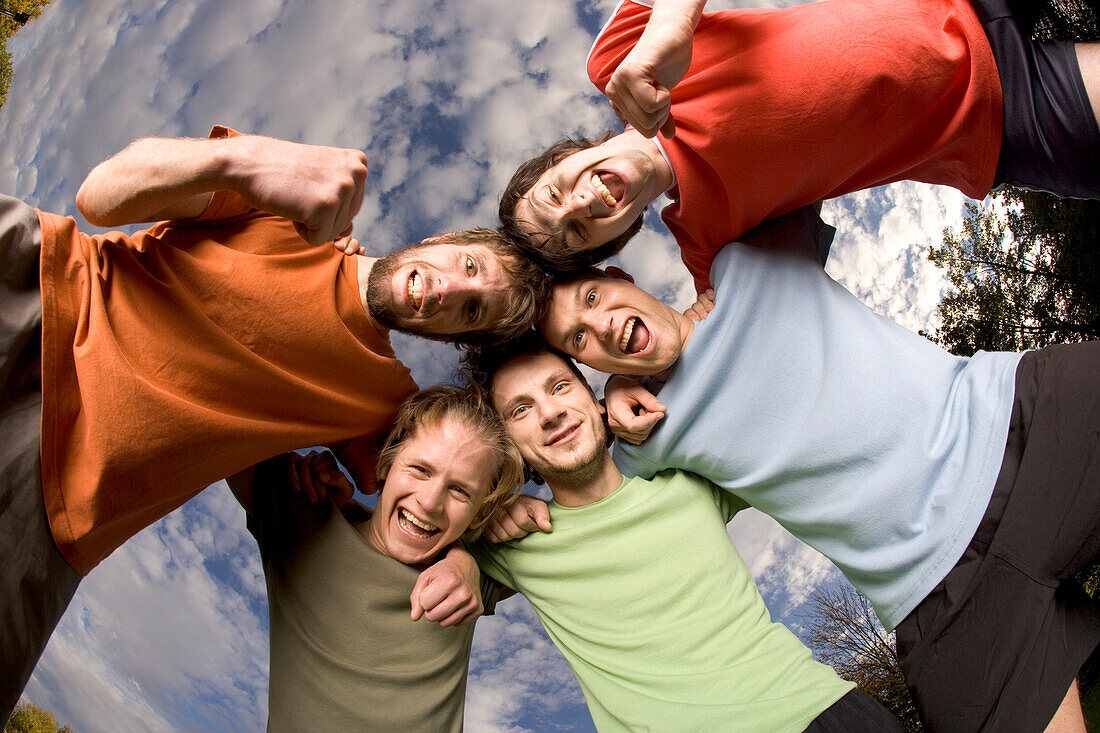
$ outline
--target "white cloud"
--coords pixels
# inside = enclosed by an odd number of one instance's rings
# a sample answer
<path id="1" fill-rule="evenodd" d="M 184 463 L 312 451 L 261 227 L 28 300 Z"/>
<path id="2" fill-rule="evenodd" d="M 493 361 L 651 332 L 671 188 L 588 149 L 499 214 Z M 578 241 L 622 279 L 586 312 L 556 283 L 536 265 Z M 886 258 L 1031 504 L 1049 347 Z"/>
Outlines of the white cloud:
<path id="1" fill-rule="evenodd" d="M 446 229 L 492 221 L 496 197 L 519 162 L 566 134 L 594 135 L 614 126 L 614 118 L 584 77 L 583 62 L 591 41 L 575 6 L 552 0 L 467 0 L 460 3 L 324 0 L 298 4 L 284 0 L 97 0 L 55 0 L 12 44 L 17 75 L 0 116 L 0 190 L 61 213 L 73 213 L 76 188 L 91 167 L 141 135 L 205 135 L 212 123 L 309 142 L 364 148 L 371 159 L 367 198 L 356 222 L 356 234 L 374 254 Z M 261 730 L 265 720 L 267 651 L 264 587 L 255 544 L 244 529 L 243 514 L 224 487 L 217 487 L 131 540 L 85 580 L 26 691 L 79 731 Z M 921 255 L 945 225 L 957 223 L 962 200 L 956 192 L 909 183 L 828 202 L 825 216 L 840 228 L 829 271 L 871 306 L 913 328 L 927 327 L 944 281 Z M 518 598 L 478 625 L 466 718 L 470 731 L 587 730 L 579 690 L 564 660 L 549 643 L 526 602 Z M 745 512 L 730 530 L 778 617 L 799 604 L 810 588 L 832 573 L 827 562 L 757 513 Z M 648 227 L 618 260 L 648 289 L 681 308 L 693 301 L 692 286 L 654 206 Z M 399 336 L 394 347 L 422 385 L 449 378 L 457 360 L 453 347 Z M 711 7 L 763 5 L 752 0 L 712 0 Z M 615 2 L 602 0 L 595 12 L 604 17 Z"/>

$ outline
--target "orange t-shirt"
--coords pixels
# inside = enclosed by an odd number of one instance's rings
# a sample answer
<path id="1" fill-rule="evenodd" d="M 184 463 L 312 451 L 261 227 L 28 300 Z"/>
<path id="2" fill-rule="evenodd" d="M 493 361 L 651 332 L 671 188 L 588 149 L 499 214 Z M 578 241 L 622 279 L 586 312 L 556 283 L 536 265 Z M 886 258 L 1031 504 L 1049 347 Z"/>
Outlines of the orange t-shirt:
<path id="1" fill-rule="evenodd" d="M 410 374 L 360 303 L 356 258 L 345 257 L 330 246 L 310 247 L 286 219 L 253 210 L 235 193 L 217 192 L 201 218 L 157 224 L 130 237 L 117 231 L 91 237 L 77 231 L 75 220 L 39 211 L 42 234 L 43 359 L 42 484 L 51 530 L 62 553 L 77 572 L 86 573 L 131 535 L 179 506 L 209 484 L 281 452 L 314 445 L 333 445 L 359 481 L 374 481 L 374 458 L 402 400 L 416 389 Z"/>
<path id="2" fill-rule="evenodd" d="M 672 202 L 662 214 L 700 291 L 709 286 L 709 267 L 718 250 L 761 222 L 823 199 L 904 179 L 954 186 L 970 197 L 983 198 L 993 184 L 1001 142 L 1003 110 L 1000 80 L 988 40 L 969 0 L 828 0 L 779 9 L 729 10 L 703 14 L 694 35 L 691 67 L 671 95 L 677 134 L 673 140 L 660 140 L 678 179 Z M 601 32 L 589 56 L 588 73 L 603 92 L 613 72 L 637 42 L 650 16 L 650 7 L 624 0 Z"/>

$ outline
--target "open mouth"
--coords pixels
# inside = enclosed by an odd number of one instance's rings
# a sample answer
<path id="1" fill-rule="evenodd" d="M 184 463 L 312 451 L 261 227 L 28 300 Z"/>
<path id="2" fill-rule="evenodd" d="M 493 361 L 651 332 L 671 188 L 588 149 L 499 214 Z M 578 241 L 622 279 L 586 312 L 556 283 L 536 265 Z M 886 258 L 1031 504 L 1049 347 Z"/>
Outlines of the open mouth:
<path id="1" fill-rule="evenodd" d="M 423 289 L 423 282 L 421 276 L 417 271 L 413 271 L 410 275 L 407 282 L 407 294 L 409 303 L 415 312 L 419 312 L 422 305 Z"/>
<path id="2" fill-rule="evenodd" d="M 651 333 L 640 318 L 632 315 L 627 321 L 618 344 L 620 351 L 626 354 L 634 354 L 644 350 L 649 344 L 652 337 Z"/>
<path id="3" fill-rule="evenodd" d="M 422 521 L 406 510 L 401 507 L 398 512 L 398 523 L 403 530 L 414 536 L 425 539 L 437 534 L 440 530 L 432 524 Z"/>
<path id="4" fill-rule="evenodd" d="M 625 194 L 625 184 L 619 176 L 613 173 L 603 171 L 592 174 L 592 185 L 595 190 L 601 197 L 604 203 L 610 208 L 615 208 L 620 202 Z"/>

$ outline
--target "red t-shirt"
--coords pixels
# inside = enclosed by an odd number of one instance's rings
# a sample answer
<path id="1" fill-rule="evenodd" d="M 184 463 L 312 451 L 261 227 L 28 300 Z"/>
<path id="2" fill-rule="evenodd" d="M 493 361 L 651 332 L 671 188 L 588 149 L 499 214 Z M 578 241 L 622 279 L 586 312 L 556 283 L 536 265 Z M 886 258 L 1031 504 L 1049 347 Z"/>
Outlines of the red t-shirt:
<path id="1" fill-rule="evenodd" d="M 131 237 L 117 231 L 91 237 L 77 231 L 75 220 L 39 211 L 42 234 L 43 359 L 42 484 L 51 530 L 62 553 L 75 569 L 84 574 L 133 534 L 185 502 L 208 485 L 283 451 L 316 445 L 333 445 L 359 481 L 373 482 L 375 456 L 402 400 L 416 389 L 408 369 L 395 358 L 387 336 L 370 319 L 360 301 L 356 258 L 345 257 L 330 246 L 313 247 L 300 238 L 289 220 L 251 209 L 238 195 L 218 191 L 200 218 L 160 223 Z"/>
<path id="2" fill-rule="evenodd" d="M 694 34 L 692 65 L 671 96 L 677 134 L 673 140 L 660 140 L 676 173 L 677 185 L 662 216 L 682 248 L 682 256 L 700 291 L 708 287 L 710 262 L 721 247 L 763 221 L 811 203 L 869 187 L 906 179 L 954 186 L 970 197 L 982 198 L 993 184 L 1002 134 L 1002 97 L 998 72 L 985 34 L 969 0 L 827 0 L 777 10 L 753 9 L 704 13 Z M 638 40 L 650 16 L 650 7 L 623 0 L 594 44 L 588 63 L 589 76 L 602 93 L 616 68 Z"/>

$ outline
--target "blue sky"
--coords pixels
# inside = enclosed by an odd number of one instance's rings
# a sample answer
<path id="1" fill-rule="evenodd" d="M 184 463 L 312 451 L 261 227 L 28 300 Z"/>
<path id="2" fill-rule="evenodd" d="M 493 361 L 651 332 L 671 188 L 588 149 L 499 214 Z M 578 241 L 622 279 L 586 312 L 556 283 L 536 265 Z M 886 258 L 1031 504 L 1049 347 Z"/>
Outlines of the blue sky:
<path id="1" fill-rule="evenodd" d="M 0 117 L 0 189 L 47 210 L 78 216 L 72 199 L 90 167 L 142 135 L 205 136 L 213 123 L 305 142 L 363 148 L 370 160 L 370 180 L 354 232 L 372 255 L 444 230 L 492 223 L 498 194 L 517 163 L 565 134 L 594 135 L 618 125 L 583 73 L 590 41 L 615 3 L 536 0 L 95 0 L 57 0 L 11 44 L 17 74 Z M 221 483 L 137 536 L 97 568 L 82 585 L 25 692 L 79 731 L 256 731 L 264 729 L 267 673 L 266 604 L 259 557 L 240 508 Z M 930 327 L 946 280 L 923 256 L 961 216 L 963 196 L 952 190 L 916 184 L 898 184 L 825 203 L 824 217 L 839 229 L 828 271 L 872 307 L 914 330 Z M 578 686 L 523 598 L 514 598 L 477 626 L 466 712 L 469 731 L 591 731 Z M 731 523 L 730 534 L 756 576 L 773 615 L 798 630 L 808 593 L 838 576 L 829 563 L 756 512 L 746 512 Z M 647 228 L 618 260 L 643 286 L 682 308 L 691 302 L 691 286 L 669 235 L 652 211 Z M 457 359 L 451 346 L 398 336 L 394 346 L 422 386 L 450 378 Z M 735 7 L 738 2 L 712 0 L 710 8 Z"/>

